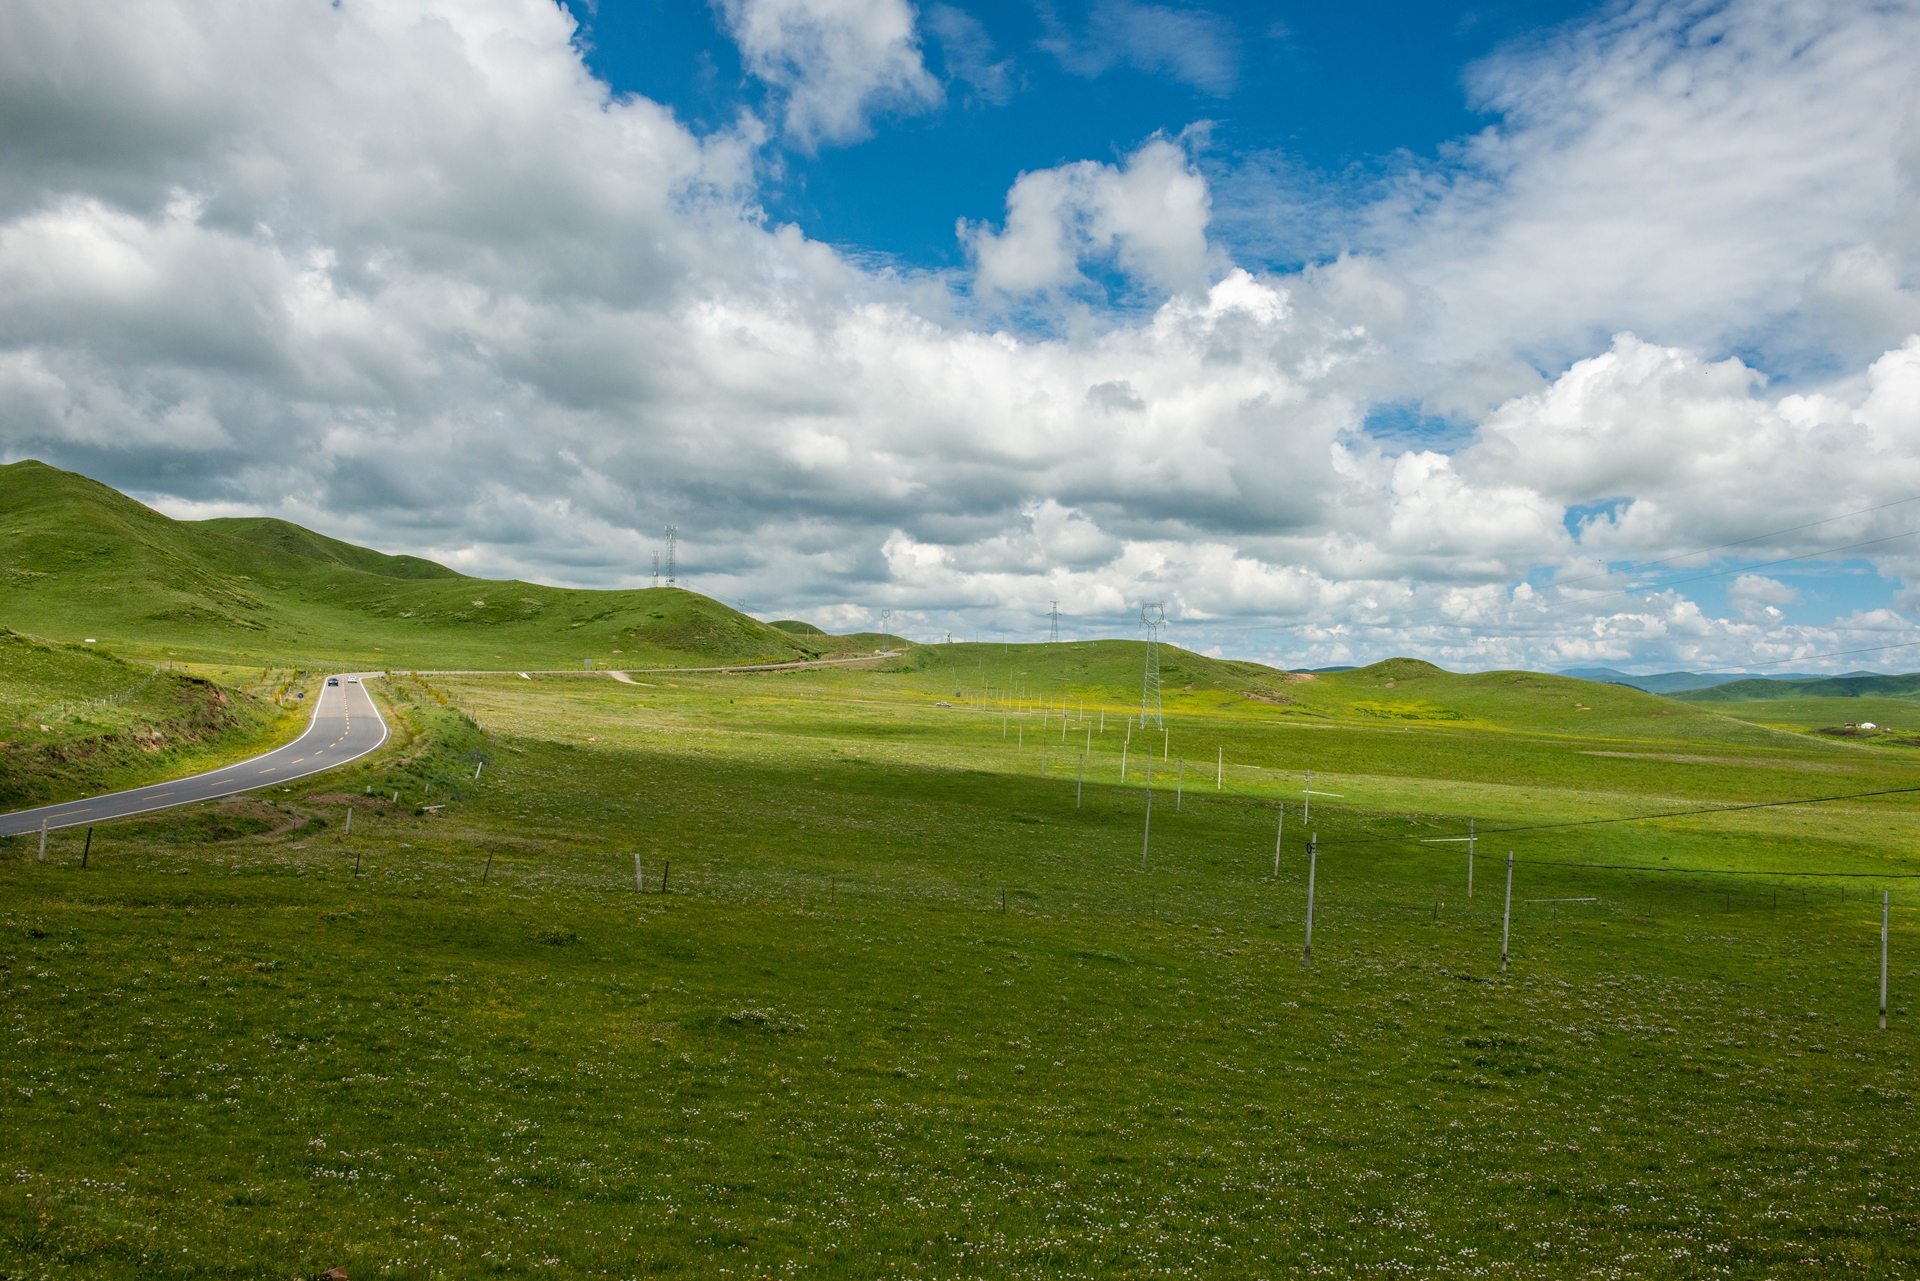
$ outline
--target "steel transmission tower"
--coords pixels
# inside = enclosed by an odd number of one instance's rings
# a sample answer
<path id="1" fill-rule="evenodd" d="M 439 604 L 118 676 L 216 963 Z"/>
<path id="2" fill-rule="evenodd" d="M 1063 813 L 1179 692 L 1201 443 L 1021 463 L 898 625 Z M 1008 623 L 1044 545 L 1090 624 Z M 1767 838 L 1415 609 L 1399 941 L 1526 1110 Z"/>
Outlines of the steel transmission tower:
<path id="1" fill-rule="evenodd" d="M 1057 643 L 1059 639 L 1059 622 L 1060 614 L 1058 608 L 1059 601 L 1055 600 L 1051 602 L 1050 619 L 1051 624 L 1050 629 L 1049 643 Z"/>
<path id="2" fill-rule="evenodd" d="M 677 585 L 676 580 L 677 526 L 668 524 L 665 528 L 666 546 L 666 586 L 672 587 Z"/>
<path id="3" fill-rule="evenodd" d="M 1163 726 L 1161 711 L 1161 687 L 1158 651 L 1158 633 L 1165 623 L 1163 603 L 1147 603 L 1142 606 L 1140 618 L 1147 635 L 1142 704 L 1142 727 L 1150 722 L 1157 726 Z"/>

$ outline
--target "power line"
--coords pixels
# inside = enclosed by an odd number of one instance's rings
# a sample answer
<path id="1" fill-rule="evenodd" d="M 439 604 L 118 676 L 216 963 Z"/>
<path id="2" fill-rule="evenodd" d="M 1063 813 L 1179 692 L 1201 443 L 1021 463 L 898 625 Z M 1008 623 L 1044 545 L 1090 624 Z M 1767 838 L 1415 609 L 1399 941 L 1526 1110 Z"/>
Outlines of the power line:
<path id="1" fill-rule="evenodd" d="M 1825 556 L 1915 536 L 1920 530 L 1910 530 L 1903 533 L 1756 564 L 1738 567 L 1658 585 L 1660 590 L 1739 573 L 1747 573 L 1772 567 Z M 1651 590 L 1647 587 L 1624 589 L 1614 594 L 1629 594 L 1634 591 Z M 1604 595 L 1594 599 L 1606 599 Z"/>
<path id="2" fill-rule="evenodd" d="M 1651 814 L 1479 830 L 1474 837 L 1481 841 L 1497 835 L 1515 835 L 1548 830 L 1650 821 L 1683 817 L 1702 816 L 1907 794 L 1920 793 L 1920 786 L 1866 792 L 1702 808 Z M 1823 872 L 1771 869 L 1708 869 L 1585 862 L 1568 860 L 1515 858 L 1521 864 L 1693 875 L 1789 876 L 1812 879 L 1920 879 L 1920 872 Z M 1342 847 L 1374 844 L 1429 843 L 1433 838 L 1407 834 L 1390 836 L 1364 836 L 1339 840 Z M 1242 797 L 1263 802 L 1267 800 L 1228 783 L 1227 790 Z M 1323 819 L 1315 826 L 1339 830 L 1347 826 L 1336 820 Z"/>
<path id="3" fill-rule="evenodd" d="M 1515 863 L 1535 866 L 1583 868 L 1692 875 L 1763 876 L 1789 876 L 1810 879 L 1920 879 L 1920 873 L 1906 872 L 1824 872 L 1736 869 L 1712 869 L 1615 864 L 1515 858 Z"/>
<path id="4" fill-rule="evenodd" d="M 1772 531 L 1694 551 L 1685 552 L 1618 570 L 1609 570 L 1562 581 L 1553 585 L 1564 586 L 1597 578 L 1609 577 L 1616 573 L 1630 574 L 1670 562 L 1740 546 L 1872 513 L 1919 500 L 1920 494 L 1873 507 L 1784 529 Z"/>
<path id="5" fill-rule="evenodd" d="M 1920 640 L 1882 646 L 1791 657 L 1787 658 L 1742 664 L 1741 667 L 1762 667 L 1779 665 L 1785 663 L 1799 663 L 1816 660 L 1913 647 L 1920 644 Z M 1695 674 L 1738 674 L 1731 668 L 1722 668 Z"/>
<path id="6" fill-rule="evenodd" d="M 1477 839 L 1544 831 L 1642 822 L 1685 817 L 1725 814 L 1764 809 L 1809 805 L 1896 795 L 1920 793 L 1920 786 L 1857 793 L 1708 807 L 1651 814 L 1568 821 L 1503 828 L 1480 829 L 1476 834 Z M 1385 836 L 1366 836 L 1342 841 L 1343 845 L 1354 845 L 1417 842 L 1426 839 L 1412 834 Z"/>
<path id="7" fill-rule="evenodd" d="M 1628 566 L 1622 569 L 1611 569 L 1551 583 L 1546 586 L 1563 588 L 1595 579 L 1634 574 L 1681 559 L 1709 555 L 1715 552 L 1870 514 L 1920 500 L 1920 494 L 1888 503 L 1822 520 L 1754 535 L 1746 538 Z M 1681 581 L 1695 582 L 1732 573 L 1740 573 L 1872 545 L 1879 542 L 1910 536 L 1917 530 L 1905 534 L 1813 552 L 1805 555 L 1728 570 Z M 1448 608 L 1444 605 L 1434 605 L 1404 614 L 1402 618 L 1410 618 Z M 1636 588 L 1611 594 L 1624 595 L 1647 588 Z M 1669 582 L 1661 587 L 1682 585 Z M 1607 599 L 1603 595 L 1592 599 Z"/>
<path id="8" fill-rule="evenodd" d="M 1664 591 L 1671 588 L 1828 556 L 1920 535 L 1920 530 L 1910 530 L 1899 534 L 1823 549 L 1799 555 L 1751 565 L 1743 565 L 1664 583 L 1625 588 L 1581 598 L 1542 603 L 1535 608 L 1537 612 L 1544 613 L 1588 606 L 1619 597 L 1633 597 L 1636 593 Z M 1584 578 L 1546 584 L 1546 588 L 1562 588 L 1572 583 L 1620 573 L 1632 574 L 1633 569 L 1588 575 Z M 1424 607 L 1398 616 L 1403 621 L 1448 608 L 1445 604 Z"/>

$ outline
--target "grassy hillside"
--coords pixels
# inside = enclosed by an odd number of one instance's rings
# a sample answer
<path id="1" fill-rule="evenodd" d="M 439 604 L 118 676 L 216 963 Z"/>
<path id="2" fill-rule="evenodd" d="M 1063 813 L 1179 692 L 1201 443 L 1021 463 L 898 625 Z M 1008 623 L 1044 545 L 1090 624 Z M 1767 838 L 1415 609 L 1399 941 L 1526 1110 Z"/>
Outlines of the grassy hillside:
<path id="1" fill-rule="evenodd" d="M 198 771 L 260 750 L 295 732 L 304 719 L 299 700 L 287 697 L 284 706 L 273 696 L 290 694 L 298 683 L 293 673 L 262 673 L 264 689 L 229 689 L 175 671 L 132 665 L 91 647 L 48 644 L 0 628 L 0 810 L 24 808 Z"/>
<path id="2" fill-rule="evenodd" d="M 249 542 L 309 559 L 361 570 L 384 577 L 404 579 L 452 579 L 466 577 L 434 562 L 411 556 L 393 556 L 326 537 L 289 522 L 270 518 L 215 518 L 191 524 Z"/>
<path id="3" fill-rule="evenodd" d="M 1920 703 L 1909 699 L 1865 697 L 1776 699 L 1710 704 L 1717 714 L 1787 731 L 1905 750 L 1920 745 Z M 1863 723 L 1873 723 L 1874 730 L 1848 729 Z"/>
<path id="4" fill-rule="evenodd" d="M 1920 698 L 1920 672 L 1894 675 L 1858 674 L 1835 677 L 1786 680 L 1776 679 L 1746 679 L 1672 695 L 1685 701 L 1706 703 L 1749 702 L 1764 700 L 1863 698 Z"/>
<path id="5" fill-rule="evenodd" d="M 490 667 L 660 666 L 789 660 L 816 655 L 821 645 L 756 621 L 704 596 L 680 589 L 586 591 L 468 578 L 416 558 L 385 556 L 276 521 L 177 522 L 91 480 L 32 461 L 0 467 L 0 614 L 17 630 L 71 642 L 93 636 L 109 650 L 150 660 L 332 663 L 396 669 Z"/>
<path id="6" fill-rule="evenodd" d="M 1416 659 L 1391 659 L 1363 668 L 1321 674 L 1289 673 L 1249 662 L 1215 659 L 1163 644 L 1161 651 L 1161 703 L 1169 713 L 1237 715 L 1307 727 L 1393 731 L 1419 726 L 1476 735 L 1484 732 L 1542 734 L 1570 737 L 1681 738 L 1762 746 L 1776 736 L 1718 713 L 1633 689 L 1532 672 L 1452 673 Z M 899 668 L 924 674 L 924 687 L 974 698 L 1081 702 L 1113 709 L 1118 716 L 1137 715 L 1141 704 L 1144 646 L 1132 640 L 1011 646 L 966 644 L 920 646 L 900 657 Z"/>

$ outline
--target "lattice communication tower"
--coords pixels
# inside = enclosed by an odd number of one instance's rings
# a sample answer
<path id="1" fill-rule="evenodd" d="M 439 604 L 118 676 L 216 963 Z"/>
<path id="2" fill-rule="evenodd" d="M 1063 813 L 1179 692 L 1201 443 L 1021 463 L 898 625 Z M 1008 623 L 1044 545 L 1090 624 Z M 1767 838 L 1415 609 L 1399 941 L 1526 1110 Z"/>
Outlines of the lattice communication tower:
<path id="1" fill-rule="evenodd" d="M 665 526 L 666 548 L 666 585 L 670 587 L 676 586 L 677 526 L 672 524 Z"/>
<path id="2" fill-rule="evenodd" d="M 652 585 L 656 588 L 660 587 L 661 570 L 659 550 L 655 550 L 652 554 Z"/>
<path id="3" fill-rule="evenodd" d="M 1142 705 L 1142 727 L 1150 723 L 1162 727 L 1160 668 L 1158 654 L 1158 638 L 1160 629 L 1166 624 L 1163 603 L 1143 603 L 1140 618 L 1147 635 Z"/>
<path id="4" fill-rule="evenodd" d="M 1059 624 L 1060 614 L 1058 608 L 1059 601 L 1055 600 L 1050 603 L 1052 607 L 1049 615 L 1051 624 L 1050 629 L 1049 643 L 1057 643 L 1059 639 Z"/>

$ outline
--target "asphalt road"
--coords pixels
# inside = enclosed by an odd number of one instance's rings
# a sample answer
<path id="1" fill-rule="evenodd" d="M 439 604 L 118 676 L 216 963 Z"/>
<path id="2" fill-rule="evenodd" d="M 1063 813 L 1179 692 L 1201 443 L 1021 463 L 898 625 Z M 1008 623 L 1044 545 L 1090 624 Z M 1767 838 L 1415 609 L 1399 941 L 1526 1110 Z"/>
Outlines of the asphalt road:
<path id="1" fill-rule="evenodd" d="M 340 686 L 322 686 L 309 727 L 295 742 L 248 760 L 210 772 L 70 802 L 0 815 L 0 836 L 40 831 L 43 820 L 49 830 L 105 821 L 287 783 L 342 766 L 384 745 L 390 733 L 363 684 L 348 681 L 343 673 Z"/>

